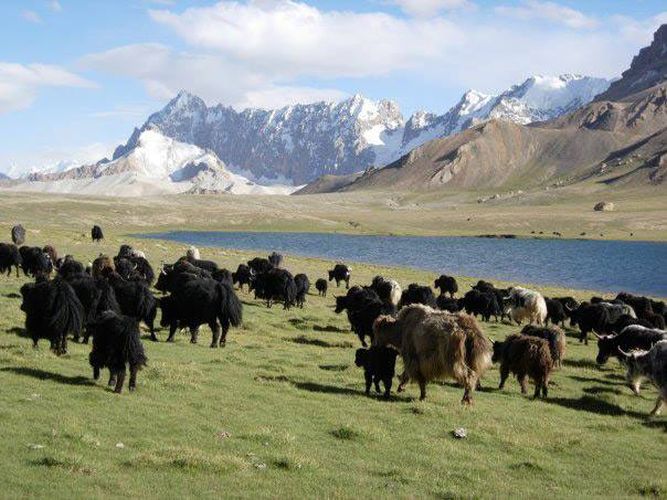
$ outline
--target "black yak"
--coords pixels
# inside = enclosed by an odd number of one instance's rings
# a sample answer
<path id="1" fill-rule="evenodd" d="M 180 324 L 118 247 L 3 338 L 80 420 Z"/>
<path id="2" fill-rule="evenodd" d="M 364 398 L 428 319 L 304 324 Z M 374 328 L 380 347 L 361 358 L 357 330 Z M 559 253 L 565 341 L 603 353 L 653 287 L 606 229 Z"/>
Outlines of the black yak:
<path id="1" fill-rule="evenodd" d="M 266 273 L 273 269 L 274 267 L 269 260 L 265 258 L 256 257 L 247 262 L 248 267 L 256 274 Z"/>
<path id="2" fill-rule="evenodd" d="M 115 272 L 108 269 L 104 272 L 104 276 L 113 290 L 122 314 L 135 318 L 138 321 L 143 321 L 148 327 L 150 331 L 150 338 L 154 341 L 158 341 L 155 331 L 154 324 L 157 313 L 157 301 L 147 285 L 142 281 L 125 280 Z"/>
<path id="3" fill-rule="evenodd" d="M 446 293 L 450 293 L 450 297 L 454 297 L 454 296 L 458 291 L 458 285 L 456 280 L 454 277 L 446 275 L 442 275 L 434 281 L 434 286 L 436 289 L 440 289 L 440 294 L 442 295 Z"/>
<path id="4" fill-rule="evenodd" d="M 59 277 L 51 281 L 47 280 L 26 284 L 21 289 L 21 294 L 23 298 L 21 309 L 26 315 L 25 325 L 27 333 L 31 336 L 35 348 L 40 338 L 49 339 L 51 349 L 58 355 L 66 354 L 67 350 L 67 334 L 72 333 L 75 337 L 80 335 L 83 323 L 84 313 L 82 305 L 73 289 L 67 282 Z"/>
<path id="5" fill-rule="evenodd" d="M 320 278 L 316 280 L 315 287 L 318 292 L 318 295 L 321 296 L 325 297 L 327 296 L 328 284 L 327 280 L 322 278 Z"/>
<path id="6" fill-rule="evenodd" d="M 352 270 L 346 265 L 342 264 L 336 264 L 333 269 L 328 271 L 329 281 L 336 280 L 336 286 L 339 287 L 341 281 L 345 282 L 347 288 L 349 289 L 349 284 L 351 275 L 350 271 Z"/>
<path id="7" fill-rule="evenodd" d="M 100 226 L 96 225 L 94 225 L 91 230 L 91 237 L 93 242 L 99 242 L 104 239 L 104 235 L 102 230 Z"/>
<path id="8" fill-rule="evenodd" d="M 275 252 L 273 252 L 268 256 L 268 260 L 271 265 L 276 268 L 281 267 L 283 261 L 283 257 L 282 255 Z"/>
<path id="9" fill-rule="evenodd" d="M 58 274 L 65 279 L 68 279 L 68 277 L 84 273 L 85 271 L 85 266 L 81 263 L 75 260 L 73 256 L 67 254 L 64 258 L 60 259 L 57 267 L 58 269 Z"/>
<path id="10" fill-rule="evenodd" d="M 48 254 L 44 253 L 42 249 L 38 247 L 33 247 L 23 246 L 19 248 L 19 253 L 21 254 L 22 268 L 25 276 L 30 276 L 36 278 L 48 278 L 53 270 L 53 264 Z"/>
<path id="11" fill-rule="evenodd" d="M 368 287 L 354 286 L 348 290 L 347 295 L 336 297 L 336 304 L 335 313 L 339 314 L 346 310 L 352 331 L 356 333 L 363 346 L 366 347 L 365 337 L 373 338 L 373 323 L 380 315 L 387 314 L 394 314 L 395 308 L 381 300 L 375 291 Z"/>
<path id="12" fill-rule="evenodd" d="M 385 388 L 384 395 L 384 399 L 389 399 L 393 380 L 395 373 L 396 358 L 398 355 L 398 350 L 388 347 L 373 346 L 368 349 L 362 348 L 358 349 L 355 354 L 355 362 L 356 366 L 364 368 L 365 382 L 365 392 L 368 397 L 370 394 L 370 389 L 373 384 L 377 393 L 381 393 L 379 382 L 383 382 Z"/>
<path id="13" fill-rule="evenodd" d="M 310 282 L 306 274 L 301 273 L 294 276 L 294 280 L 296 287 L 296 297 L 295 301 L 297 307 L 303 308 L 306 298 L 310 288 Z"/>
<path id="14" fill-rule="evenodd" d="M 412 304 L 420 304 L 435 308 L 436 306 L 436 297 L 432 290 L 429 286 L 424 286 L 414 283 L 409 285 L 407 289 L 403 291 L 398 305 L 399 309 Z"/>
<path id="15" fill-rule="evenodd" d="M 294 279 L 290 272 L 284 269 L 272 268 L 268 272 L 256 274 L 251 284 L 251 290 L 255 290 L 255 298 L 266 300 L 267 307 L 271 307 L 274 301 L 283 303 L 283 308 L 288 309 L 296 304 L 297 287 Z"/>
<path id="16" fill-rule="evenodd" d="M 129 367 L 130 376 L 129 381 L 129 391 L 136 390 L 136 380 L 138 371 L 148 363 L 140 337 L 138 322 L 135 318 L 119 315 L 111 310 L 101 314 L 94 323 L 90 325 L 93 337 L 92 349 L 89 355 L 89 362 L 93 369 L 93 375 L 95 380 L 99 379 L 101 368 L 108 368 L 110 372 L 109 386 L 115 386 L 114 393 L 121 393 L 126 375 L 127 367 Z"/>
<path id="17" fill-rule="evenodd" d="M 170 331 L 167 341 L 172 342 L 177 329 L 179 325 L 189 327 L 191 335 L 191 343 L 196 343 L 200 325 L 207 323 L 212 332 L 212 348 L 225 346 L 227 334 L 230 326 L 239 327 L 242 320 L 242 305 L 231 286 L 223 282 L 219 282 L 209 278 L 202 279 L 191 277 L 180 282 L 171 295 L 161 298 L 160 305 L 162 312 L 161 325 L 165 327 L 169 325 Z M 219 324 L 223 328 L 221 333 Z"/>
<path id="18" fill-rule="evenodd" d="M 16 270 L 16 274 L 19 278 L 19 269 L 22 265 L 22 257 L 20 252 L 16 245 L 5 243 L 0 243 L 0 273 L 7 272 L 7 276 L 11 275 L 11 270 L 13 266 Z"/>
<path id="19" fill-rule="evenodd" d="M 237 268 L 236 272 L 232 273 L 232 280 L 233 284 L 238 284 L 240 290 L 243 290 L 243 285 L 248 285 L 248 288 L 250 288 L 254 273 L 248 265 L 244 264 L 239 264 Z"/>

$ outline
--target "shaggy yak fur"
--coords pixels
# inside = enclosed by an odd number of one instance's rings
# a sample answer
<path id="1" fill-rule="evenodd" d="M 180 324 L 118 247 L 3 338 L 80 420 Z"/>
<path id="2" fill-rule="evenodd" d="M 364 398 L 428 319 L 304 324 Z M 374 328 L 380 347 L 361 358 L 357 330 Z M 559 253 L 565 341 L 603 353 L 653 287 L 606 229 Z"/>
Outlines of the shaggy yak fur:
<path id="1" fill-rule="evenodd" d="M 452 314 L 419 304 L 414 304 L 401 309 L 395 318 L 390 316 L 382 316 L 375 320 L 373 346 L 389 346 L 398 349 L 403 359 L 404 371 L 400 378 L 399 393 L 409 380 L 414 380 L 420 385 L 420 400 L 426 399 L 426 385 L 430 380 L 452 378 L 464 386 L 463 404 L 472 404 L 472 395 L 480 379 L 491 364 L 492 343 L 484 336 L 474 318 L 465 314 Z"/>
<path id="2" fill-rule="evenodd" d="M 179 325 L 189 327 L 191 335 L 191 342 L 196 343 L 200 325 L 207 323 L 212 332 L 212 340 L 211 347 L 224 347 L 226 343 L 226 337 L 230 326 L 239 327 L 242 320 L 242 305 L 231 286 L 226 283 L 221 283 L 209 278 L 202 279 L 194 277 L 183 280 L 170 296 L 164 297 L 159 301 L 162 311 L 161 325 L 165 327 L 169 325 L 170 331 L 167 341 L 172 342 L 177 329 Z M 222 335 L 218 326 L 222 325 Z"/>
<path id="3" fill-rule="evenodd" d="M 145 257 L 136 256 L 131 254 L 127 256 L 118 256 L 114 257 L 114 263 L 117 273 L 125 279 L 132 280 L 140 280 L 145 282 L 148 286 L 152 285 L 155 279 L 155 274 L 153 268 Z M 133 251 L 130 247 L 130 251 L 133 252 Z"/>
<path id="4" fill-rule="evenodd" d="M 233 284 L 238 284 L 241 291 L 244 285 L 248 285 L 248 288 L 250 288 L 253 277 L 253 273 L 251 269 L 248 265 L 244 264 L 239 264 L 237 268 L 236 272 L 232 273 L 232 278 Z"/>
<path id="5" fill-rule="evenodd" d="M 180 276 L 183 275 L 194 276 L 200 278 L 212 278 L 212 274 L 191 264 L 191 263 L 184 259 L 172 265 L 164 265 L 157 281 L 155 288 L 164 293 L 171 292 L 178 281 Z"/>
<path id="6" fill-rule="evenodd" d="M 151 340 L 157 341 L 154 325 L 157 312 L 157 301 L 147 285 L 142 281 L 126 281 L 119 275 L 113 271 L 107 269 L 104 274 L 113 291 L 122 314 L 135 318 L 138 321 L 142 321 L 149 327 Z"/>
<path id="7" fill-rule="evenodd" d="M 515 373 L 520 384 L 522 394 L 527 394 L 526 376 L 530 377 L 535 383 L 534 397 L 538 398 L 541 394 L 543 398 L 547 398 L 549 380 L 553 367 L 553 363 L 548 342 L 541 338 L 515 334 L 508 336 L 504 342 L 495 342 L 493 346 L 493 362 L 500 362 L 500 380 L 499 389 L 503 389 L 505 383 L 510 373 Z"/>
<path id="8" fill-rule="evenodd" d="M 200 252 L 198 248 L 194 246 L 190 246 L 187 250 L 186 252 L 186 256 L 189 260 L 190 259 L 200 260 L 201 258 Z"/>
<path id="9" fill-rule="evenodd" d="M 559 300 L 547 298 L 545 296 L 545 301 L 547 309 L 546 323 L 550 322 L 554 325 L 558 325 L 560 324 L 563 328 L 565 325 L 565 320 L 568 316 L 563 305 Z"/>
<path id="10" fill-rule="evenodd" d="M 22 268 L 25 276 L 31 276 L 35 278 L 48 278 L 53 270 L 53 264 L 48 254 L 44 253 L 42 249 L 38 247 L 21 246 L 19 250 L 22 262 Z"/>
<path id="11" fill-rule="evenodd" d="M 219 270 L 219 266 L 215 262 L 208 260 L 204 260 L 196 259 L 193 257 L 186 256 L 185 259 L 191 264 L 201 269 L 212 273 Z"/>
<path id="12" fill-rule="evenodd" d="M 255 276 L 250 289 L 255 291 L 255 299 L 265 299 L 268 308 L 272 307 L 273 302 L 283 302 L 283 309 L 288 309 L 296 304 L 297 294 L 297 286 L 293 277 L 290 272 L 284 269 L 275 268 L 271 268 L 267 273 L 260 273 Z"/>
<path id="13" fill-rule="evenodd" d="M 563 330 L 557 326 L 553 326 L 541 327 L 533 325 L 525 325 L 521 331 L 521 334 L 544 339 L 548 342 L 551 356 L 555 366 L 560 367 L 564 358 L 566 349 L 566 339 Z"/>
<path id="14" fill-rule="evenodd" d="M 71 286 L 59 277 L 51 281 L 42 281 L 26 284 L 20 289 L 23 300 L 21 308 L 26 314 L 25 326 L 33 341 L 33 346 L 37 347 L 39 338 L 49 339 L 51 349 L 58 355 L 66 354 L 67 350 L 67 336 L 70 332 L 77 338 L 81 333 L 84 315 L 83 307 Z"/>
<path id="15" fill-rule="evenodd" d="M 283 261 L 283 257 L 282 255 L 275 252 L 273 252 L 268 256 L 268 260 L 271 265 L 276 268 L 281 267 Z"/>
<path id="16" fill-rule="evenodd" d="M 349 287 L 349 283 L 351 275 L 349 267 L 343 264 L 336 264 L 333 269 L 328 271 L 329 282 L 330 281 L 336 280 L 336 286 L 339 287 L 341 281 L 345 282 L 347 290 Z"/>
<path id="17" fill-rule="evenodd" d="M 658 342 L 663 340 L 667 340 L 667 332 L 663 330 L 652 329 L 637 325 L 631 325 L 622 330 L 618 335 L 599 335 L 595 334 L 598 340 L 598 354 L 596 358 L 596 362 L 601 365 L 606 363 L 610 357 L 615 356 L 620 360 L 624 360 L 620 351 L 626 352 L 630 352 L 634 350 L 642 350 L 647 351 Z"/>
<path id="18" fill-rule="evenodd" d="M 26 232 L 23 226 L 19 224 L 20 225 L 13 226 L 11 230 L 11 238 L 14 244 L 20 246 L 24 244 L 25 240 Z"/>
<path id="19" fill-rule="evenodd" d="M 622 352 L 627 368 L 626 378 L 630 386 L 635 394 L 639 395 L 642 381 L 648 379 L 658 390 L 659 394 L 655 406 L 650 414 L 653 416 L 660 414 L 664 406 L 667 405 L 667 341 L 660 341 L 653 346 L 649 351 L 642 351 L 630 353 Z"/>
<path id="20" fill-rule="evenodd" d="M 19 277 L 19 267 L 22 266 L 22 258 L 18 248 L 15 245 L 6 243 L 0 243 L 0 273 L 7 272 L 7 276 L 11 275 L 11 271 L 12 267 L 15 267 L 17 277 Z"/>
<path id="21" fill-rule="evenodd" d="M 108 255 L 101 255 L 94 260 L 92 264 L 92 274 L 93 278 L 98 279 L 104 278 L 106 274 L 110 271 L 112 272 L 115 271 L 115 267 L 113 261 Z"/>
<path id="22" fill-rule="evenodd" d="M 399 309 L 412 304 L 420 304 L 435 308 L 436 306 L 436 297 L 432 290 L 429 286 L 422 286 L 416 283 L 411 283 L 407 289 L 403 291 L 398 305 Z"/>
<path id="23" fill-rule="evenodd" d="M 274 267 L 269 260 L 265 258 L 256 257 L 251 260 L 247 262 L 248 267 L 251 269 L 254 274 L 260 274 L 269 272 Z"/>
<path id="24" fill-rule="evenodd" d="M 383 302 L 395 308 L 398 307 L 402 294 L 401 286 L 394 279 L 387 279 L 381 276 L 377 276 L 372 280 L 371 287 L 378 295 Z"/>
<path id="25" fill-rule="evenodd" d="M 452 313 L 458 312 L 462 310 L 463 304 L 463 299 L 459 299 L 453 298 L 442 294 L 437 297 L 436 301 L 436 305 L 438 309 Z"/>
<path id="26" fill-rule="evenodd" d="M 632 314 L 628 315 L 629 306 L 604 302 L 591 303 L 583 302 L 577 309 L 571 312 L 571 326 L 578 326 L 581 333 L 578 341 L 588 343 L 588 332 L 594 332 L 603 335 L 612 333 L 615 324 L 622 319 L 623 316 L 629 316 L 636 320 L 636 315 Z"/>
<path id="27" fill-rule="evenodd" d="M 296 306 L 302 308 L 304 307 L 305 300 L 310 288 L 310 282 L 306 274 L 298 274 L 294 276 L 294 280 L 296 287 Z"/>
<path id="28" fill-rule="evenodd" d="M 519 287 L 509 288 L 508 307 L 508 312 L 510 319 L 516 322 L 520 325 L 524 320 L 531 324 L 544 325 L 547 315 L 547 306 L 544 298 L 539 292 Z"/>
<path id="29" fill-rule="evenodd" d="M 58 269 L 58 274 L 65 279 L 67 279 L 71 276 L 74 276 L 85 272 L 85 266 L 81 263 L 75 260 L 73 256 L 67 254 L 60 262 Z"/>
<path id="30" fill-rule="evenodd" d="M 440 294 L 443 295 L 446 293 L 450 293 L 450 297 L 454 297 L 454 296 L 458 291 L 458 285 L 456 280 L 454 277 L 446 275 L 442 275 L 434 281 L 434 286 L 436 289 L 440 289 Z"/>
<path id="31" fill-rule="evenodd" d="M 91 237 L 93 242 L 98 242 L 104 239 L 104 235 L 102 230 L 100 226 L 96 225 L 94 225 L 91 230 Z"/>
<path id="32" fill-rule="evenodd" d="M 336 304 L 335 313 L 339 314 L 346 310 L 352 331 L 357 334 L 363 346 L 367 346 L 365 339 L 367 336 L 373 339 L 373 325 L 375 321 L 380 315 L 393 313 L 395 309 L 381 300 L 375 291 L 368 287 L 363 287 L 355 286 L 349 289 L 346 296 L 340 296 L 336 297 Z"/>
<path id="33" fill-rule="evenodd" d="M 385 386 L 384 398 L 389 400 L 393 378 L 395 374 L 395 366 L 398 353 L 395 349 L 387 347 L 378 347 L 374 346 L 368 349 L 361 348 L 356 351 L 355 358 L 355 362 L 356 366 L 364 368 L 365 380 L 366 385 L 365 390 L 366 396 L 370 395 L 371 384 L 374 384 L 377 393 L 382 393 L 379 384 L 381 380 Z"/>
<path id="34" fill-rule="evenodd" d="M 115 386 L 114 392 L 121 394 L 125 379 L 127 367 L 129 367 L 130 376 L 129 381 L 129 390 L 133 391 L 136 387 L 137 372 L 148 363 L 140 337 L 139 326 L 135 319 L 127 316 L 119 315 L 111 310 L 101 314 L 94 323 L 90 325 L 93 337 L 92 350 L 89 355 L 89 361 L 93 369 L 93 375 L 95 380 L 99 379 L 101 368 L 108 368 L 110 372 L 109 386 Z"/>
<path id="35" fill-rule="evenodd" d="M 52 264 L 55 265 L 58 261 L 58 254 L 55 248 L 51 245 L 47 245 L 43 247 L 42 251 L 43 253 L 48 255 Z"/>
<path id="36" fill-rule="evenodd" d="M 318 292 L 318 295 L 321 296 L 325 297 L 327 296 L 328 284 L 327 280 L 322 278 L 320 278 L 316 280 L 315 287 Z"/>

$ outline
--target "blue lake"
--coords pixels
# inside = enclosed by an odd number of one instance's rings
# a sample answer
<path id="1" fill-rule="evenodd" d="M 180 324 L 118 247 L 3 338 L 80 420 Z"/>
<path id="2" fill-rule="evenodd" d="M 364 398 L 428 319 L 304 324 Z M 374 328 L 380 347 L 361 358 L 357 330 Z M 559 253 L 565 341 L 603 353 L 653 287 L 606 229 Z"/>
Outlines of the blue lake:
<path id="1" fill-rule="evenodd" d="M 360 262 L 416 268 L 441 273 L 519 282 L 561 286 L 613 292 L 621 291 L 667 297 L 667 242 L 653 242 L 474 238 L 476 237 L 413 237 L 304 233 L 236 232 L 177 232 L 138 235 L 144 238 L 161 239 L 196 245 L 258 251 L 260 256 L 275 250 L 280 253 L 323 258 L 335 261 Z"/>

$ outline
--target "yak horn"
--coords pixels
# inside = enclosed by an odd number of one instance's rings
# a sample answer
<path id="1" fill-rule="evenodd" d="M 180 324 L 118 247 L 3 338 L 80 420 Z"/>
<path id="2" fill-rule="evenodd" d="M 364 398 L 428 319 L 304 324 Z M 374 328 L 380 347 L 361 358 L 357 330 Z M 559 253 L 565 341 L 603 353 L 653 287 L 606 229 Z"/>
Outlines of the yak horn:
<path id="1" fill-rule="evenodd" d="M 617 347 L 618 352 L 623 356 L 623 357 L 628 358 L 631 356 L 630 354 L 625 352 L 619 347 Z"/>
<path id="2" fill-rule="evenodd" d="M 598 340 L 602 338 L 602 336 L 595 332 L 592 332 L 593 334 Z"/>

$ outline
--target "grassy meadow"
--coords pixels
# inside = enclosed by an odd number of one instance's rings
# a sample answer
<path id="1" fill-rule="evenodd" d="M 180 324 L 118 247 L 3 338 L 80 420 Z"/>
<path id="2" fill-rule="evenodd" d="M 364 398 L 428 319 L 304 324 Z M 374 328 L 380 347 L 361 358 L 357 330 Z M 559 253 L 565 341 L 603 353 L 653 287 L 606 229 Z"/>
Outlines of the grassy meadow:
<path id="1" fill-rule="evenodd" d="M 56 358 L 43 340 L 36 351 L 24 334 L 19 289 L 26 279 L 0 276 L 0 481 L 3 498 L 212 497 L 440 497 L 592 497 L 667 496 L 667 417 L 647 418 L 658 392 L 647 384 L 639 398 L 624 385 L 623 370 L 614 359 L 602 368 L 595 365 L 596 342 L 581 346 L 570 331 L 564 366 L 555 373 L 548 401 L 535 401 L 522 395 L 514 378 L 499 392 L 497 366 L 486 373 L 471 409 L 460 406 L 463 390 L 450 382 L 429 384 L 427 401 L 419 402 L 415 384 L 388 401 L 364 396 L 363 372 L 353 364 L 358 340 L 349 330 L 346 316 L 333 313 L 335 285 L 325 299 L 310 293 L 304 309 L 267 308 L 246 293 L 239 293 L 244 305 L 244 326 L 230 331 L 226 349 L 209 349 L 210 331 L 203 325 L 198 345 L 190 345 L 188 335 L 177 336 L 175 344 L 165 344 L 166 330 L 159 331 L 160 343 L 144 342 L 150 363 L 139 375 L 137 392 L 115 395 L 102 380 L 95 384 L 87 358 L 90 347 L 69 342 L 69 354 Z M 134 240 L 126 234 L 156 227 L 211 226 L 228 230 L 230 216 L 209 198 L 198 216 L 193 206 L 178 216 L 174 208 L 160 213 L 159 203 L 133 213 L 130 202 L 97 201 L 2 194 L 0 233 L 8 236 L 11 225 L 19 220 L 27 226 L 29 244 L 54 244 L 61 254 L 70 253 L 87 262 L 102 252 L 115 254 L 121 242 L 143 249 L 155 267 L 184 253 L 183 246 L 154 240 Z M 404 287 L 411 282 L 432 283 L 433 274 L 414 270 L 353 264 L 353 282 L 367 284 L 376 273 L 396 278 Z M 330 262 L 287 255 L 285 265 L 294 272 L 306 272 L 313 282 L 330 267 Z M 231 269 L 252 256 L 247 252 L 202 248 L 203 256 Z M 519 328 L 493 322 L 481 325 L 491 339 L 502 339 Z M 103 225 L 107 238 L 101 245 L 89 243 L 88 228 L 97 221 Z M 583 298 L 592 292 L 538 288 L 546 294 L 570 294 Z M 455 439 L 451 432 L 460 427 L 467 429 L 467 439 Z M 472 279 L 461 278 L 460 289 L 467 289 Z M 250 220 L 250 211 L 237 220 Z M 278 213 L 266 213 L 269 221 Z"/>

